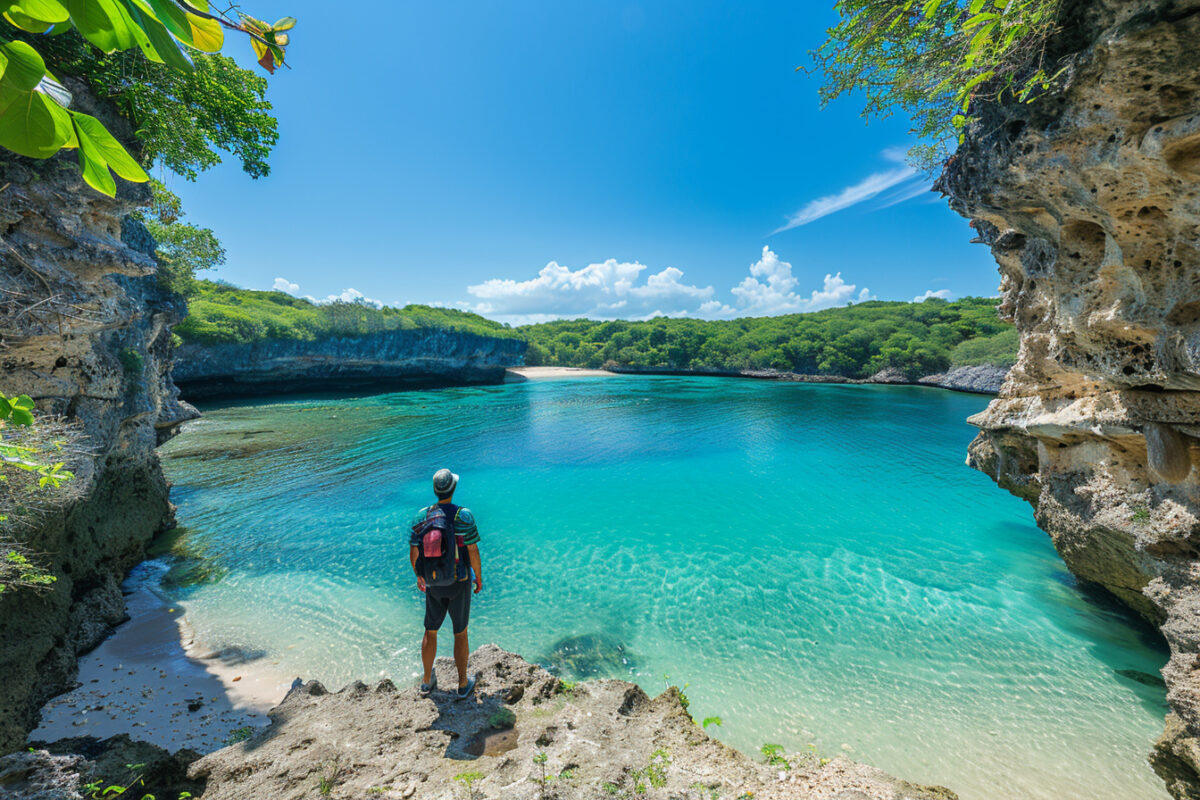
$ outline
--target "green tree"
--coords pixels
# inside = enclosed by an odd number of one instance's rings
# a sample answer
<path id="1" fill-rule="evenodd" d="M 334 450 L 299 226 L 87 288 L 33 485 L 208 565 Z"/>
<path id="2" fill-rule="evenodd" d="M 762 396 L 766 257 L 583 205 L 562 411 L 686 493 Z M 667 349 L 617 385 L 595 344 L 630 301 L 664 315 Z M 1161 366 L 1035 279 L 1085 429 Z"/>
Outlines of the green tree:
<path id="1" fill-rule="evenodd" d="M 104 54 L 139 51 L 144 58 L 171 70 L 190 72 L 197 70 L 190 53 L 215 53 L 221 49 L 226 28 L 247 34 L 262 67 L 272 72 L 282 61 L 294 19 L 286 17 L 271 25 L 238 11 L 237 19 L 211 10 L 205 0 L 0 0 L 8 30 L 0 34 L 0 146 L 27 157 L 45 159 L 64 149 L 77 149 L 84 180 L 99 192 L 115 195 L 115 176 L 140 183 L 149 179 L 143 168 L 97 118 L 71 108 L 73 96 L 56 75 L 57 61 L 48 65 L 41 52 L 45 43 L 60 35 L 79 36 Z M 81 72 L 103 78 L 97 62 Z M 165 147 L 156 154 L 168 160 L 173 148 Z M 177 92 L 169 95 L 177 105 L 183 96 Z M 136 95 L 138 90 L 126 87 L 126 98 Z M 182 114 L 196 113 L 194 108 L 183 108 Z M 122 80 L 137 80 L 140 76 L 124 76 Z M 182 156 L 187 149 L 177 147 L 176 154 Z"/>
<path id="2" fill-rule="evenodd" d="M 197 272 L 213 268 L 225 262 L 225 251 L 213 230 L 182 221 L 185 215 L 179 197 L 165 187 L 160 181 L 151 180 L 152 202 L 149 208 L 134 214 L 144 224 L 157 243 L 156 255 L 159 262 L 158 281 L 163 288 L 188 296 L 194 295 L 197 290 L 195 276 Z"/>
<path id="3" fill-rule="evenodd" d="M 1020 102 L 1031 101 L 1052 85 L 1061 72 L 1047 60 L 1045 43 L 1055 29 L 1060 0 L 839 0 L 835 6 L 841 21 L 827 31 L 827 40 L 813 54 L 816 68 L 824 72 L 827 80 L 820 93 L 823 104 L 856 91 L 865 98 L 864 117 L 887 117 L 897 108 L 911 115 L 915 132 L 926 142 L 913 153 L 929 167 L 960 137 L 975 101 L 1010 98 Z"/>

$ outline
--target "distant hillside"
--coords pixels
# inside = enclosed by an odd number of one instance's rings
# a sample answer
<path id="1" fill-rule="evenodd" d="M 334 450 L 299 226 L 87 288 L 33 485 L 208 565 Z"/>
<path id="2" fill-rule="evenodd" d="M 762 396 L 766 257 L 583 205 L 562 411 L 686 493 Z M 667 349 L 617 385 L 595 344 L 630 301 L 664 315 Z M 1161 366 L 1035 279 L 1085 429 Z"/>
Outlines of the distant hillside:
<path id="1" fill-rule="evenodd" d="M 314 341 L 334 337 L 354 337 L 391 330 L 444 329 L 528 341 L 526 364 L 600 368 L 604 366 L 712 370 L 778 370 L 809 374 L 862 378 L 891 366 L 912 379 L 958 366 L 986 364 L 1008 367 L 1016 360 L 1017 338 L 1014 327 L 997 319 L 994 298 L 967 298 L 952 302 L 932 298 L 922 303 L 872 301 L 810 313 L 716 321 L 660 318 L 647 321 L 559 321 L 513 328 L 472 313 L 420 305 L 379 309 L 363 303 L 316 303 L 281 292 L 248 290 L 210 281 L 199 281 L 197 293 L 189 301 L 190 316 L 173 330 L 186 342 L 201 344 L 249 343 L 272 340 Z"/>
<path id="2" fill-rule="evenodd" d="M 388 331 L 428 328 L 449 330 L 506 338 L 520 338 L 511 327 L 468 312 L 422 305 L 408 305 L 399 309 L 388 307 L 380 309 L 364 303 L 316 303 L 281 292 L 249 290 L 214 281 L 197 281 L 196 293 L 188 300 L 189 316 L 173 330 L 183 341 L 202 344 L 243 344 L 271 340 L 291 340 L 312 341 L 336 337 L 353 337 Z"/>
<path id="3" fill-rule="evenodd" d="M 953 302 L 934 298 L 921 303 L 872 301 L 810 313 L 719 321 L 659 318 L 640 322 L 579 320 L 544 323 L 514 329 L 529 342 L 526 364 L 601 368 L 606 365 L 654 368 L 712 370 L 779 370 L 815 375 L 836 375 L 861 379 L 891 366 L 913 379 L 955 367 L 985 364 L 1008 367 L 1016 361 L 1017 337 L 1014 327 L 997 319 L 995 298 L 967 298 Z"/>

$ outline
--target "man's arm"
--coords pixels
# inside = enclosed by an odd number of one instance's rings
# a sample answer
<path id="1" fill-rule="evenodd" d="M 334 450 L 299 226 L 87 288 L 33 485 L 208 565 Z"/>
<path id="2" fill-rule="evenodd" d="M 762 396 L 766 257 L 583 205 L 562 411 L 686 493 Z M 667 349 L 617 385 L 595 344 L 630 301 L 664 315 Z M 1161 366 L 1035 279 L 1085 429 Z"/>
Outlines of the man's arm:
<path id="1" fill-rule="evenodd" d="M 419 554 L 419 548 L 413 544 L 410 548 L 410 562 L 414 573 L 417 573 L 417 577 L 418 587 L 420 591 L 425 592 L 425 587 L 424 578 L 417 571 L 417 562 Z"/>
<path id="2" fill-rule="evenodd" d="M 467 546 L 468 555 L 471 567 L 474 571 L 475 577 L 475 593 L 480 593 L 482 586 L 482 577 L 480 556 L 477 544 L 472 544 Z"/>

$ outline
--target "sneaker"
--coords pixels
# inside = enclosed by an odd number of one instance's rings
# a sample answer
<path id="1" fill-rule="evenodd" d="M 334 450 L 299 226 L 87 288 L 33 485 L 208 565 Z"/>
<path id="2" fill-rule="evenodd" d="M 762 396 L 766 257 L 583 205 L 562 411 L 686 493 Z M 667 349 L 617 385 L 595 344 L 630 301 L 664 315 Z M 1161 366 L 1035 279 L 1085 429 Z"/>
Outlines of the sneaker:
<path id="1" fill-rule="evenodd" d="M 477 676 L 470 677 L 466 686 L 459 688 L 456 692 L 455 699 L 460 700 L 465 699 L 470 696 L 474 689 L 477 681 Z"/>
<path id="2" fill-rule="evenodd" d="M 422 697 L 428 697 L 431 693 L 437 689 L 437 678 L 436 671 L 431 671 L 431 679 L 428 684 L 422 683 L 419 688 Z"/>

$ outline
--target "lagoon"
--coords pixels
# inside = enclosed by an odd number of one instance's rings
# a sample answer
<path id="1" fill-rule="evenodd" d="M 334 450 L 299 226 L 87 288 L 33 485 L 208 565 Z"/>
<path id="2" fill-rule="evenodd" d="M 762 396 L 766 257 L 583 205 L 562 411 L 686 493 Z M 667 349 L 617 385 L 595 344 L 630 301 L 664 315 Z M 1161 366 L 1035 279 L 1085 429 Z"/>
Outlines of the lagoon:
<path id="1" fill-rule="evenodd" d="M 423 603 L 407 562 L 407 523 L 414 509 L 431 501 L 428 476 L 444 465 L 463 475 L 458 498 L 479 520 L 486 586 L 472 608 L 471 643 L 494 642 L 574 678 L 621 677 L 657 693 L 667 681 L 685 686 L 695 718 L 721 717 L 708 732 L 750 753 L 766 742 L 855 758 L 916 782 L 947 784 L 965 800 L 1166 798 L 1166 792 L 1145 761 L 1167 708 L 1157 676 L 1168 654 L 1155 632 L 1105 597 L 1075 583 L 1027 507 L 962 462 L 974 431 L 964 420 L 988 399 L 927 388 L 796 384 L 713 378 L 626 376 L 588 377 L 361 397 L 299 396 L 206 406 L 205 417 L 161 449 L 183 529 L 165 587 L 206 649 L 242 652 L 264 670 L 319 679 L 331 686 L 384 676 L 415 683 Z"/>

